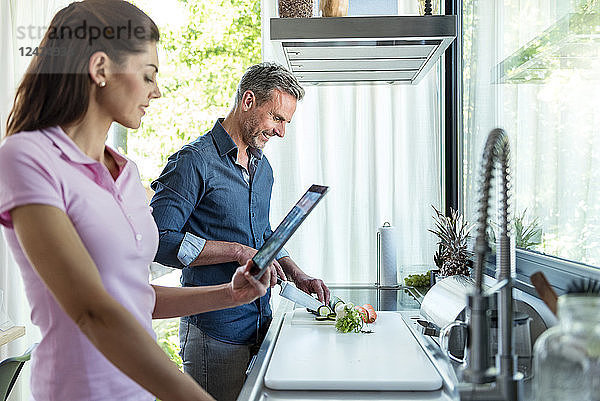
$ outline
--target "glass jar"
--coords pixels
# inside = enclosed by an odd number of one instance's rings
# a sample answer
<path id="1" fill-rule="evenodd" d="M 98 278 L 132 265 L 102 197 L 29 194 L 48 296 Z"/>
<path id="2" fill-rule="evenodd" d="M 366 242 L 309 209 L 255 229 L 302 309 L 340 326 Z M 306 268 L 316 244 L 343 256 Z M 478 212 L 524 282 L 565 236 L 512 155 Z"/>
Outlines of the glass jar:
<path id="1" fill-rule="evenodd" d="M 313 0 L 279 0 L 279 18 L 309 18 L 313 16 Z"/>
<path id="2" fill-rule="evenodd" d="M 564 295 L 559 298 L 558 305 L 559 324 L 543 333 L 536 342 L 534 348 L 534 376 L 533 380 L 535 399 L 539 401 L 562 401 L 567 400 L 590 401 L 600 401 L 600 297 L 580 295 Z"/>

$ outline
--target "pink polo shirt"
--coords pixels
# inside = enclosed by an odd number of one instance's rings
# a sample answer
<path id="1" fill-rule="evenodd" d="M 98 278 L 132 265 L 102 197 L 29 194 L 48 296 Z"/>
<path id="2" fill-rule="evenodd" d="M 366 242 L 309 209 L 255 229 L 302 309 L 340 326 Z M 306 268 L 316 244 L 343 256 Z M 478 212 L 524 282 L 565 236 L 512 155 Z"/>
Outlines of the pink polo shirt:
<path id="1" fill-rule="evenodd" d="M 155 400 L 153 396 L 112 365 L 91 343 L 61 308 L 26 258 L 18 242 L 12 224 L 9 211 L 19 205 L 40 204 L 55 206 L 68 215 L 97 267 L 106 290 L 131 313 L 146 330 L 155 338 L 151 323 L 156 294 L 149 284 L 149 268 L 158 247 L 158 234 L 135 164 L 113 150 L 108 148 L 120 167 L 119 177 L 114 180 L 105 166 L 85 155 L 59 126 L 38 131 L 18 133 L 7 138 L 0 144 L 0 219 L 6 239 L 20 268 L 31 309 L 31 321 L 41 329 L 42 339 L 33 354 L 31 389 L 35 401 Z"/>

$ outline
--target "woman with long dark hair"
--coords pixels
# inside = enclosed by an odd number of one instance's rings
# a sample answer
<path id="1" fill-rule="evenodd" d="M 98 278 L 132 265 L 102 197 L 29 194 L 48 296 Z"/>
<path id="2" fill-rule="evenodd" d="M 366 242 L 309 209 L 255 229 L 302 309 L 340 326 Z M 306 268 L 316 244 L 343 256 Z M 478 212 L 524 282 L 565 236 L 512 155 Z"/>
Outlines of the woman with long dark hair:
<path id="1" fill-rule="evenodd" d="M 42 340 L 33 355 L 31 389 L 34 400 L 88 401 L 95 400 L 191 400 L 212 399 L 190 377 L 179 371 L 155 342 L 150 319 L 181 316 L 240 305 L 263 295 L 275 276 L 273 271 L 259 282 L 249 274 L 249 264 L 238 269 L 231 282 L 209 287 L 171 288 L 149 285 L 149 268 L 157 249 L 158 235 L 135 164 L 105 144 L 110 124 L 115 121 L 129 128 L 137 128 L 151 100 L 161 96 L 155 79 L 159 68 L 156 46 L 160 33 L 150 18 L 136 7 L 122 0 L 88 0 L 72 4 L 58 12 L 52 21 L 17 91 L 14 104 L 8 119 L 6 137 L 0 146 L 0 223 L 21 271 L 32 312 L 31 319 L 41 330 Z"/>

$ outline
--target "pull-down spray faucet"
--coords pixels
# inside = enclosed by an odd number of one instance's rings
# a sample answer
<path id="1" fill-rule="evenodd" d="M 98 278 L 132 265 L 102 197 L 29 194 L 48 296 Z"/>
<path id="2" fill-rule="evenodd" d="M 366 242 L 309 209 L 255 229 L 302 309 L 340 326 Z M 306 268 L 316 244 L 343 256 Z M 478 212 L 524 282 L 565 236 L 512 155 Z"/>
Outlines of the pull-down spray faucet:
<path id="1" fill-rule="evenodd" d="M 469 329 L 469 342 L 466 359 L 467 365 L 462 377 L 467 383 L 459 388 L 461 400 L 484 400 L 515 401 L 519 399 L 520 381 L 515 372 L 515 353 L 512 346 L 513 284 L 509 230 L 509 197 L 510 181 L 509 158 L 509 143 L 507 135 L 503 129 L 494 129 L 488 136 L 484 150 L 482 162 L 481 190 L 478 213 L 476 240 L 474 251 L 475 259 L 474 273 L 475 285 L 474 291 L 468 296 L 467 317 Z M 500 193 L 499 203 L 500 227 L 497 265 L 497 284 L 485 294 L 483 288 L 483 268 L 489 248 L 486 236 L 488 221 L 489 202 L 493 173 L 496 166 L 499 166 Z M 498 346 L 499 372 L 489 368 L 489 346 L 490 338 L 488 321 L 489 317 L 490 298 L 498 291 Z"/>

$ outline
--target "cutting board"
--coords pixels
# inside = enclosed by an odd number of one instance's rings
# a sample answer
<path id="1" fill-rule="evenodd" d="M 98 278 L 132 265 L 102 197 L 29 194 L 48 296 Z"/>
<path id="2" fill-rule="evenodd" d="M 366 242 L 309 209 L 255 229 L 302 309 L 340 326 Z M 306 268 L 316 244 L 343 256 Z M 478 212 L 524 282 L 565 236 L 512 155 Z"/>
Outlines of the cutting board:
<path id="1" fill-rule="evenodd" d="M 375 332 L 370 334 L 356 333 L 338 333 L 333 325 L 301 324 L 293 323 L 294 314 L 290 312 L 286 315 L 265 375 L 265 386 L 277 390 L 377 390 L 400 391 L 431 391 L 441 389 L 442 380 L 437 371 L 414 338 L 397 312 L 378 312 L 378 320 L 368 327 Z"/>

